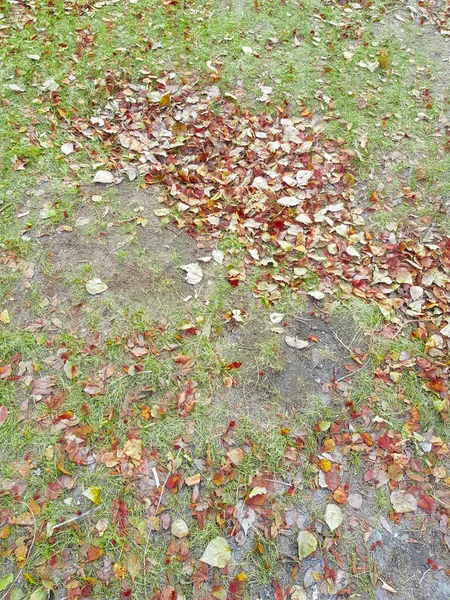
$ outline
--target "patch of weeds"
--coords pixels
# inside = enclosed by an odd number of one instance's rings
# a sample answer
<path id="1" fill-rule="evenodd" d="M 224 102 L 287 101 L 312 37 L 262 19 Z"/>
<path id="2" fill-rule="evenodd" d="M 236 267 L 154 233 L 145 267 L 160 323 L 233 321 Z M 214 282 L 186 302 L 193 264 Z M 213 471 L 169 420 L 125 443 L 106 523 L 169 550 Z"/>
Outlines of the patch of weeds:
<path id="1" fill-rule="evenodd" d="M 375 489 L 375 497 L 377 505 L 384 514 L 388 513 L 391 509 L 391 504 L 389 496 L 387 491 L 382 487 Z"/>
<path id="2" fill-rule="evenodd" d="M 273 541 L 269 541 L 261 536 L 256 539 L 253 547 L 246 557 L 246 560 L 252 567 L 248 576 L 248 585 L 266 585 L 271 583 L 279 569 L 279 554 L 278 545 Z"/>

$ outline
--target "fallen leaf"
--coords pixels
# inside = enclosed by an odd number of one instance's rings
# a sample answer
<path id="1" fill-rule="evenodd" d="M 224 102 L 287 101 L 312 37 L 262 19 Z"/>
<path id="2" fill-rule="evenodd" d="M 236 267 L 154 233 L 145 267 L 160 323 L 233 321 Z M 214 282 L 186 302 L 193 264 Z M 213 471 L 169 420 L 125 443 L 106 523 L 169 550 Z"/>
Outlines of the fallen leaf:
<path id="1" fill-rule="evenodd" d="M 185 280 L 188 284 L 193 285 L 199 284 L 203 277 L 203 273 L 201 268 L 198 263 L 192 263 L 185 265 L 181 266 L 181 269 L 185 271 L 188 274 L 185 276 Z"/>
<path id="2" fill-rule="evenodd" d="M 7 420 L 8 416 L 8 409 L 5 405 L 1 405 L 0 408 L 0 426 L 4 424 Z"/>
<path id="3" fill-rule="evenodd" d="M 317 540 L 315 536 L 310 531 L 304 530 L 299 532 L 297 542 L 298 540 L 298 552 L 300 560 L 304 559 L 311 554 L 317 549 Z"/>
<path id="4" fill-rule="evenodd" d="M 427 495 L 423 494 L 419 498 L 417 502 L 418 507 L 429 514 L 432 514 L 435 510 L 436 505 L 434 499 Z"/>
<path id="5" fill-rule="evenodd" d="M 223 568 L 227 566 L 231 559 L 231 552 L 227 541 L 222 537 L 217 537 L 209 542 L 200 560 L 213 567 Z"/>
<path id="6" fill-rule="evenodd" d="M 407 513 L 412 512 L 417 510 L 417 502 L 415 498 L 410 494 L 404 491 L 397 489 L 391 492 L 390 499 L 392 504 L 395 512 L 400 513 Z"/>
<path id="7" fill-rule="evenodd" d="M 10 573 L 0 578 L 0 591 L 4 591 L 13 581 L 14 577 L 13 573 Z"/>
<path id="8" fill-rule="evenodd" d="M 139 573 L 141 569 L 140 557 L 135 554 L 130 554 L 127 559 L 127 568 L 128 572 L 130 575 L 133 582 Z"/>
<path id="9" fill-rule="evenodd" d="M 74 147 L 73 143 L 66 143 L 61 146 L 61 150 L 63 154 L 68 155 L 69 155 L 74 152 Z"/>
<path id="10" fill-rule="evenodd" d="M 100 171 L 97 171 L 93 179 L 93 183 L 109 184 L 113 183 L 114 179 L 114 178 L 113 174 L 107 171 L 103 170 L 98 170 Z"/>
<path id="11" fill-rule="evenodd" d="M 178 538 L 183 538 L 189 535 L 189 530 L 187 525 L 184 520 L 180 519 L 176 519 L 178 520 L 173 521 L 171 525 L 171 534 Z"/>
<path id="12" fill-rule="evenodd" d="M 285 341 L 288 346 L 297 349 L 303 349 L 309 346 L 309 342 L 304 340 L 302 340 L 294 336 L 286 336 Z"/>
<path id="13" fill-rule="evenodd" d="M 85 285 L 87 292 L 92 295 L 96 295 L 100 294 L 108 289 L 108 287 L 101 279 L 97 278 L 93 278 L 93 279 L 88 280 Z"/>
<path id="14" fill-rule="evenodd" d="M 322 300 L 325 296 L 326 295 L 322 292 L 318 291 L 312 291 L 307 293 L 309 295 L 315 299 L 318 300 Z"/>
<path id="15" fill-rule="evenodd" d="M 325 515 L 325 520 L 327 524 L 331 531 L 333 531 L 339 527 L 342 523 L 343 519 L 343 515 L 341 509 L 337 505 L 333 504 L 328 504 L 326 508 Z"/>
<path id="16" fill-rule="evenodd" d="M 103 550 L 100 548 L 96 546 L 93 545 L 88 548 L 87 555 L 87 559 L 86 559 L 88 562 L 97 560 L 99 558 L 103 555 Z"/>
<path id="17" fill-rule="evenodd" d="M 328 459 L 321 459 L 318 463 L 319 468 L 325 473 L 329 472 L 331 470 L 332 464 L 330 460 Z"/>
<path id="18" fill-rule="evenodd" d="M 348 497 L 348 503 L 352 508 L 357 509 L 357 510 L 361 508 L 362 504 L 362 498 L 361 494 L 357 493 L 350 493 Z"/>
<path id="19" fill-rule="evenodd" d="M 6 309 L 1 312 L 0 313 L 0 322 L 2 322 L 4 324 L 10 324 L 10 318 L 9 313 L 7 309 Z"/>
<path id="20" fill-rule="evenodd" d="M 99 505 L 101 500 L 101 492 L 100 488 L 96 487 L 88 487 L 83 493 L 84 496 L 91 500 L 94 504 Z"/>

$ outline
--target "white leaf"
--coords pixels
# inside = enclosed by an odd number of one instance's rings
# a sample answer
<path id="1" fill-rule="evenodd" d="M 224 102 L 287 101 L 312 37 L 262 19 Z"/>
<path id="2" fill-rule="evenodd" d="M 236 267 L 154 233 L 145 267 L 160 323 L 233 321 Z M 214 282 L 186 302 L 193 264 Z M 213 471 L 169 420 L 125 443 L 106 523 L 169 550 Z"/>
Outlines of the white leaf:
<path id="1" fill-rule="evenodd" d="M 201 281 L 203 277 L 203 273 L 201 268 L 198 263 L 192 263 L 185 265 L 181 266 L 181 269 L 185 271 L 187 274 L 185 277 L 185 279 L 188 284 L 195 285 Z"/>
<path id="2" fill-rule="evenodd" d="M 305 530 L 299 532 L 298 537 L 298 552 L 300 560 L 302 560 L 314 552 L 317 548 L 317 540 L 311 532 Z"/>
<path id="3" fill-rule="evenodd" d="M 174 521 L 171 525 L 171 534 L 180 539 L 185 537 L 189 535 L 189 530 L 187 525 L 184 520 L 180 519 Z"/>
<path id="4" fill-rule="evenodd" d="M 41 55 L 34 54 L 31 54 L 27 55 L 27 58 L 31 59 L 29 60 L 39 61 L 41 57 L 39 56 Z"/>
<path id="5" fill-rule="evenodd" d="M 39 88 L 40 90 L 45 91 L 55 91 L 59 88 L 59 84 L 53 79 L 47 79 Z"/>
<path id="6" fill-rule="evenodd" d="M 98 278 L 94 278 L 92 279 L 87 281 L 85 285 L 87 292 L 92 295 L 96 295 L 101 293 L 108 289 L 108 286 Z"/>
<path id="7" fill-rule="evenodd" d="M 216 249 L 212 252 L 213 259 L 216 263 L 221 264 L 223 264 L 224 257 L 224 253 L 222 250 Z"/>
<path id="8" fill-rule="evenodd" d="M 309 345 L 309 341 L 302 340 L 294 336 L 286 336 L 285 341 L 287 345 L 293 348 L 297 349 L 301 349 L 305 348 Z"/>
<path id="9" fill-rule="evenodd" d="M 231 552 L 227 541 L 222 537 L 217 537 L 209 542 L 200 560 L 213 567 L 223 568 L 227 566 L 231 559 Z"/>
<path id="10" fill-rule="evenodd" d="M 346 253 L 350 256 L 359 258 L 360 256 L 359 252 L 352 246 L 350 244 L 346 249 Z"/>
<path id="11" fill-rule="evenodd" d="M 299 170 L 296 175 L 297 186 L 301 187 L 306 186 L 306 185 L 311 178 L 313 174 L 313 171 L 307 170 Z"/>
<path id="12" fill-rule="evenodd" d="M 65 155 L 69 155 L 74 152 L 74 147 L 73 143 L 69 143 L 66 143 L 61 146 L 61 150 Z"/>
<path id="13" fill-rule="evenodd" d="M 242 46 L 242 50 L 244 54 L 248 55 L 249 54 L 253 54 L 253 49 L 250 47 L 246 46 Z"/>
<path id="14" fill-rule="evenodd" d="M 279 323 L 280 323 L 284 316 L 284 313 L 271 313 L 270 315 L 270 319 L 271 323 L 275 325 Z"/>
<path id="15" fill-rule="evenodd" d="M 254 510 L 243 503 L 241 503 L 238 508 L 237 518 L 243 530 L 246 537 L 250 528 L 256 520 L 256 514 Z"/>
<path id="16" fill-rule="evenodd" d="M 419 286 L 411 286 L 409 291 L 412 298 L 415 301 L 422 297 L 423 293 L 423 288 Z"/>
<path id="17" fill-rule="evenodd" d="M 331 531 L 333 531 L 339 527 L 342 523 L 343 519 L 343 515 L 341 509 L 337 505 L 333 504 L 328 504 L 326 508 L 325 516 L 325 520 L 327 524 Z"/>
<path id="18" fill-rule="evenodd" d="M 440 330 L 440 333 L 446 337 L 450 337 L 450 323 L 448 323 L 444 328 Z"/>
<path id="19" fill-rule="evenodd" d="M 380 577 L 380 579 L 382 583 L 382 588 L 392 593 L 396 594 L 397 592 L 393 587 L 388 584 L 382 579 Z"/>
<path id="20" fill-rule="evenodd" d="M 98 170 L 100 171 L 97 171 L 94 177 L 93 182 L 96 183 L 108 184 L 113 183 L 114 179 L 114 178 L 113 174 L 107 171 L 103 170 Z"/>
<path id="21" fill-rule="evenodd" d="M 40 216 L 42 219 L 46 219 L 54 217 L 56 215 L 56 211 L 51 202 L 46 202 L 40 211 Z"/>
<path id="22" fill-rule="evenodd" d="M 284 175 L 282 179 L 287 185 L 292 187 L 296 185 L 296 183 L 297 183 L 295 179 L 287 175 Z"/>
<path id="23" fill-rule="evenodd" d="M 393 532 L 391 527 L 389 523 L 384 516 L 380 516 L 379 519 L 380 523 L 384 528 L 387 531 L 392 534 Z"/>
<path id="24" fill-rule="evenodd" d="M 302 199 L 295 196 L 284 196 L 277 200 L 278 205 L 290 207 L 296 206 L 303 202 L 303 200 Z"/>
<path id="25" fill-rule="evenodd" d="M 10 90 L 14 91 L 19 92 L 25 92 L 25 89 L 22 87 L 16 84 L 10 84 L 7 86 Z"/>
<path id="26" fill-rule="evenodd" d="M 318 300 L 322 300 L 325 296 L 326 295 L 322 292 L 318 291 L 311 291 L 313 292 L 308 292 L 308 296 L 309 295 L 315 299 Z"/>
<path id="27" fill-rule="evenodd" d="M 390 498 L 392 504 L 395 512 L 400 513 L 407 513 L 412 512 L 417 510 L 417 500 L 410 494 L 404 491 L 396 489 L 391 493 Z"/>
<path id="28" fill-rule="evenodd" d="M 301 146 L 297 149 L 297 153 L 305 153 L 309 151 L 312 147 L 313 144 L 312 141 L 306 141 L 301 144 Z"/>

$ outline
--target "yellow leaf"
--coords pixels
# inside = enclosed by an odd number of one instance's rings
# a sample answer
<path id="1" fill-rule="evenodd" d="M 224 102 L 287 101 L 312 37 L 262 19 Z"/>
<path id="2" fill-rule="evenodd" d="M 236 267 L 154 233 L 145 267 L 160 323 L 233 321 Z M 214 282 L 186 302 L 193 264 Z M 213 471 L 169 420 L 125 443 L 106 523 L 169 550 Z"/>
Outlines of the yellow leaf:
<path id="1" fill-rule="evenodd" d="M 335 443 L 333 439 L 332 438 L 328 438 L 324 440 L 323 445 L 323 451 L 326 452 L 333 452 L 335 448 Z"/>
<path id="2" fill-rule="evenodd" d="M 5 311 L 0 312 L 0 321 L 4 323 L 4 324 L 8 324 L 10 323 L 10 319 L 9 314 L 7 309 L 3 310 Z"/>
<path id="3" fill-rule="evenodd" d="M 126 577 L 127 570 L 125 566 L 120 564 L 119 562 L 115 562 L 113 566 L 113 570 L 116 580 L 119 580 L 124 579 L 125 575 Z"/>
<path id="4" fill-rule="evenodd" d="M 101 489 L 97 487 L 88 487 L 83 493 L 84 496 L 91 500 L 94 504 L 99 505 L 101 500 Z"/>
<path id="5" fill-rule="evenodd" d="M 167 93 L 162 96 L 161 97 L 159 101 L 160 107 L 165 107 L 170 105 L 171 103 L 171 97 L 169 93 Z"/>
<path id="6" fill-rule="evenodd" d="M 331 469 L 332 465 L 331 461 L 327 459 L 321 459 L 318 463 L 318 465 L 323 472 L 327 473 Z"/>
<path id="7" fill-rule="evenodd" d="M 9 537 L 11 530 L 12 529 L 8 526 L 4 526 L 0 531 L 0 539 L 6 539 Z"/>

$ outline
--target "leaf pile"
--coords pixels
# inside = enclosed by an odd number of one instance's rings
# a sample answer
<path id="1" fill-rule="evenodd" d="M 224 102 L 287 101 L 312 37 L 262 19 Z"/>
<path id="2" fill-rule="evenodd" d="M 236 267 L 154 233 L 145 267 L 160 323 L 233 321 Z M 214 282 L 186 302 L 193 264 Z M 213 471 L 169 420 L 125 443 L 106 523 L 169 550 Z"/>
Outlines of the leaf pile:
<path id="1" fill-rule="evenodd" d="M 199 88 L 184 82 L 176 83 L 174 73 L 163 77 L 144 76 L 140 85 L 115 84 L 116 92 L 102 111 L 89 119 L 74 119 L 71 140 L 81 148 L 85 139 L 99 141 L 109 152 L 111 179 L 142 176 L 146 185 L 164 185 L 168 208 L 157 212 L 160 217 L 169 218 L 192 236 L 218 240 L 227 235 L 235 235 L 245 250 L 244 262 L 236 264 L 236 258 L 226 261 L 228 282 L 234 287 L 246 278 L 246 266 L 258 267 L 261 274 L 253 290 L 269 305 L 277 301 L 284 286 L 299 291 L 312 271 L 320 278 L 323 292 L 330 294 L 338 290 L 344 299 L 354 296 L 377 304 L 385 320 L 397 323 L 404 317 L 415 324 L 412 336 L 425 341 L 428 358 L 409 361 L 399 367 L 413 366 L 436 398 L 436 407 L 445 418 L 449 405 L 448 366 L 443 359 L 448 352 L 450 341 L 450 240 L 429 223 L 412 218 L 409 230 L 397 231 L 395 227 L 378 236 L 372 234 L 369 215 L 380 207 L 376 191 L 367 198 L 360 198 L 354 191 L 355 178 L 351 173 L 351 152 L 345 149 L 345 141 L 324 139 L 321 125 L 316 123 L 305 107 L 299 117 L 288 116 L 288 108 L 279 107 L 277 116 L 242 112 L 236 99 L 221 96 L 217 87 Z M 400 330 L 389 324 L 381 334 L 394 338 Z M 404 187 L 404 202 L 413 205 L 414 193 Z"/>

